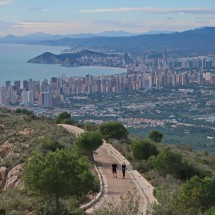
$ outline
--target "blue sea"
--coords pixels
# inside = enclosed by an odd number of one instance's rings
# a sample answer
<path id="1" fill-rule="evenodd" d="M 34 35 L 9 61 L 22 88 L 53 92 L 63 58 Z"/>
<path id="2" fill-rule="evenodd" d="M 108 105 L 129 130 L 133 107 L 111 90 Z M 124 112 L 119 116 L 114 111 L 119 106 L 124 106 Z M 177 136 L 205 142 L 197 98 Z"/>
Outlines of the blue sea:
<path id="1" fill-rule="evenodd" d="M 98 67 L 63 67 L 59 65 L 41 64 L 37 64 L 27 63 L 27 59 L 28 60 L 37 56 L 45 52 L 51 52 L 56 54 L 60 54 L 66 47 L 43 46 L 35 45 L 11 44 L 0 44 L 0 86 L 3 86 L 5 83 L 5 81 L 9 81 L 13 84 L 14 81 L 19 80 L 21 81 L 30 79 L 37 80 L 41 81 L 45 79 L 50 80 L 51 77 L 58 77 L 62 75 L 74 77 L 77 76 L 84 76 L 88 74 L 97 76 L 98 75 L 107 75 L 120 74 L 125 72 L 125 70 L 120 68 Z"/>

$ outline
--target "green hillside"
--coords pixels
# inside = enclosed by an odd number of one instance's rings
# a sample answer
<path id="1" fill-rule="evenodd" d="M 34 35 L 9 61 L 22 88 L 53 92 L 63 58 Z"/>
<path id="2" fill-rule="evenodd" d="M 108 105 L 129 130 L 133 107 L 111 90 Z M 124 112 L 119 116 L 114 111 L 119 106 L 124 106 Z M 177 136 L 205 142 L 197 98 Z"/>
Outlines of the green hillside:
<path id="1" fill-rule="evenodd" d="M 82 203 L 90 201 L 90 196 L 85 194 L 98 192 L 99 186 L 98 180 L 92 172 L 93 167 L 86 156 L 80 155 L 77 150 L 74 143 L 76 139 L 72 134 L 68 132 L 62 127 L 56 125 L 52 120 L 42 117 L 35 116 L 32 112 L 25 110 L 18 110 L 14 111 L 5 109 L 0 109 L 0 214 L 64 214 L 68 211 L 82 214 L 79 208 Z"/>
<path id="2" fill-rule="evenodd" d="M 203 215 L 209 215 L 214 214 L 215 198 L 214 194 L 215 186 L 215 154 L 209 154 L 206 152 L 195 152 L 191 148 L 178 145 L 167 145 L 162 142 L 163 135 L 159 131 L 151 132 L 148 139 L 129 137 L 127 129 L 120 122 L 113 122 L 105 123 L 100 126 L 92 125 L 84 125 L 84 129 L 91 131 L 77 138 L 61 127 L 57 126 L 53 120 L 42 117 L 35 116 L 32 112 L 25 110 L 19 110 L 14 111 L 5 109 L 0 109 L 0 214 L 84 214 L 79 210 L 80 205 L 90 200 L 89 194 L 98 192 L 99 186 L 98 179 L 94 176 L 91 162 L 92 156 L 92 152 L 102 144 L 101 136 L 111 143 L 116 148 L 132 163 L 133 167 L 143 174 L 155 188 L 155 196 L 160 204 L 153 205 L 149 213 L 155 215 L 162 214 L 176 215 L 174 214 Z M 103 215 L 110 215 L 108 211 Z"/>

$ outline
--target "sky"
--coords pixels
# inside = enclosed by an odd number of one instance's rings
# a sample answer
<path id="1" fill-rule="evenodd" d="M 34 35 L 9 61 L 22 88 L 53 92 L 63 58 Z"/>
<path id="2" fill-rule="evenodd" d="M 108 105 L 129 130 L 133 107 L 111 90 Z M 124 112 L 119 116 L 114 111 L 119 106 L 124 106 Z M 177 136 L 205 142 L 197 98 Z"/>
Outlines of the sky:
<path id="1" fill-rule="evenodd" d="M 4 36 L 9 34 L 18 35 L 23 35 L 32 33 L 41 32 L 52 34 L 68 34 L 91 33 L 97 33 L 107 31 L 123 31 L 137 33 L 144 33 L 150 31 L 182 31 L 197 28 L 204 26 L 215 26 L 215 0 L 105 0 L 35 0 L 0 0 L 0 36 Z"/>

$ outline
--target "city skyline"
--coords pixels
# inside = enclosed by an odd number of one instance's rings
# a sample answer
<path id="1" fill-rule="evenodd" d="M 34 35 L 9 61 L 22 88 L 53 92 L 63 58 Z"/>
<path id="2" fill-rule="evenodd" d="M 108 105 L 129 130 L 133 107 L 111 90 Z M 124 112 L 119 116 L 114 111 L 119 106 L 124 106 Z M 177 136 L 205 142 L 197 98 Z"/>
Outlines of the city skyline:
<path id="1" fill-rule="evenodd" d="M 0 0 L 0 36 L 4 36 L 9 34 L 20 35 L 41 32 L 52 34 L 67 34 L 90 33 L 97 33 L 105 31 L 125 31 L 135 33 L 142 33 L 155 30 L 156 31 L 181 31 L 196 28 L 203 26 L 215 26 L 215 3 L 210 0 L 203 1 L 199 0 L 194 1 L 188 0 L 181 0 L 180 2 L 175 0 L 147 1 L 134 0 L 132 1 L 124 1 L 120 0 L 116 1 L 110 0 L 106 2 L 102 2 L 98 0 L 87 1 L 83 0 L 79 2 L 72 0 L 52 1 L 48 0 L 44 2 L 40 0 L 34 2 L 25 0 Z"/>
<path id="2" fill-rule="evenodd" d="M 34 79 L 24 80 L 22 85 L 20 80 L 14 81 L 14 85 L 10 80 L 6 81 L 4 86 L 0 86 L 0 105 L 17 105 L 21 104 L 27 106 L 38 105 L 42 107 L 53 107 L 60 106 L 66 103 L 70 103 L 71 96 L 88 95 L 102 93 L 120 93 L 133 91 L 140 92 L 146 92 L 152 89 L 160 90 L 169 87 L 192 85 L 198 84 L 202 86 L 205 84 L 215 84 L 215 78 L 214 72 L 215 64 L 215 59 L 210 57 L 179 58 L 170 60 L 166 59 L 150 59 L 137 57 L 134 62 L 127 65 L 127 73 L 112 75 L 105 75 L 95 76 L 89 75 L 72 77 L 65 76 L 53 77 L 49 80 L 46 79 L 41 82 Z M 108 63 L 108 60 L 102 60 Z M 123 66 L 125 62 L 121 61 Z"/>

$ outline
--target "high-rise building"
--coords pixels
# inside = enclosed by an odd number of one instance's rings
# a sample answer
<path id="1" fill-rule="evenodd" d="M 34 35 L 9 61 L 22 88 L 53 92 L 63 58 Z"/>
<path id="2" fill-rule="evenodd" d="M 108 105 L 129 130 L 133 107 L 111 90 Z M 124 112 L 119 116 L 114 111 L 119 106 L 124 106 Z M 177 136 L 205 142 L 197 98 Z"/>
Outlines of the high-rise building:
<path id="1" fill-rule="evenodd" d="M 5 104 L 5 99 L 6 89 L 3 85 L 3 87 L 0 87 L 0 104 L 3 105 Z"/>
<path id="2" fill-rule="evenodd" d="M 29 91 L 23 90 L 22 95 L 22 104 L 26 105 L 24 106 L 28 106 L 31 105 L 29 106 L 33 105 L 34 100 L 33 96 L 33 92 L 31 91 Z"/>
<path id="3" fill-rule="evenodd" d="M 39 104 L 44 107 L 52 107 L 51 98 L 51 94 L 48 92 L 42 92 L 40 95 Z"/>

